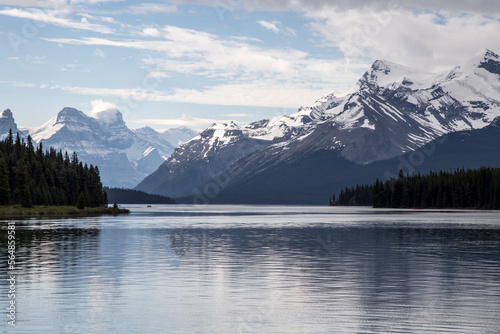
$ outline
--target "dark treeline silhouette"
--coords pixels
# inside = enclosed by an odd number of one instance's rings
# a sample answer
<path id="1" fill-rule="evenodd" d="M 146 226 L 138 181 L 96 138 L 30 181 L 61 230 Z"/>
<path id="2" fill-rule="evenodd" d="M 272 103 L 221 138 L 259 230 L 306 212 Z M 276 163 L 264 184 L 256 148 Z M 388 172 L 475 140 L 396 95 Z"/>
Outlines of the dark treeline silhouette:
<path id="1" fill-rule="evenodd" d="M 165 196 L 149 194 L 145 192 L 131 189 L 121 188 L 109 188 L 105 187 L 108 199 L 111 203 L 130 204 L 174 204 L 176 203 L 174 199 Z"/>
<path id="2" fill-rule="evenodd" d="M 347 187 L 341 190 L 337 200 L 335 194 L 330 200 L 330 205 L 351 206 L 367 206 L 372 205 L 372 196 L 373 186 L 365 185 L 358 185 L 355 187 Z"/>
<path id="3" fill-rule="evenodd" d="M 25 140 L 20 138 L 19 132 L 14 140 L 12 129 L 5 140 L 0 142 L 0 205 L 19 204 L 25 207 L 30 207 L 34 205 L 65 205 L 82 207 L 95 207 L 107 204 L 107 195 L 103 190 L 98 168 L 91 165 L 84 164 L 78 160 L 77 154 L 73 153 L 71 157 L 66 153 L 50 148 L 44 152 L 42 142 L 35 148 L 30 136 Z"/>
<path id="4" fill-rule="evenodd" d="M 339 198 L 335 201 L 335 195 L 330 201 L 330 205 L 371 205 L 376 208 L 466 208 L 489 209 L 500 209 L 500 168 L 484 167 L 476 170 L 464 169 L 447 172 L 443 171 L 437 172 L 431 172 L 427 175 L 404 175 L 401 170 L 397 178 L 393 178 L 383 182 L 377 179 L 374 185 L 358 186 L 341 191 Z"/>

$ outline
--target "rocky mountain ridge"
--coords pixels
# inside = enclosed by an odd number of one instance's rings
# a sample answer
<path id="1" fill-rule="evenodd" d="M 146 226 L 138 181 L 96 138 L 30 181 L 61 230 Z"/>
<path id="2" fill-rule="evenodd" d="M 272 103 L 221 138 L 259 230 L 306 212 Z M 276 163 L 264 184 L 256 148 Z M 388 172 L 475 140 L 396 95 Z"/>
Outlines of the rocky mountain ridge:
<path id="1" fill-rule="evenodd" d="M 188 142 L 178 147 L 159 169 L 138 185 L 137 189 L 175 197 L 192 195 L 218 175 L 234 175 L 234 170 L 238 171 L 239 178 L 249 177 L 299 160 L 303 157 L 317 151 L 328 151 L 356 165 L 366 165 L 396 157 L 415 150 L 441 136 L 458 131 L 480 129 L 489 125 L 500 113 L 500 57 L 490 50 L 486 50 L 465 63 L 447 72 L 435 74 L 413 69 L 387 61 L 376 60 L 369 70 L 361 77 L 352 91 L 344 96 L 337 96 L 333 93 L 317 101 L 313 106 L 300 108 L 296 114 L 282 115 L 252 123 L 241 127 L 233 123 L 213 125 Z M 233 176 L 228 182 L 235 181 Z M 330 167 L 335 170 L 334 164 Z"/>

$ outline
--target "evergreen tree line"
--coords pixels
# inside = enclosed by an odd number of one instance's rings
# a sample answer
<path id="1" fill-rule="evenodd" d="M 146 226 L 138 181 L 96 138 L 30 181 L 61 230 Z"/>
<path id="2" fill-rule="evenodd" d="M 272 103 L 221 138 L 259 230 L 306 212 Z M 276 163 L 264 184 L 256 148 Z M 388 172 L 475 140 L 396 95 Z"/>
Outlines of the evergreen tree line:
<path id="1" fill-rule="evenodd" d="M 121 188 L 112 188 L 104 187 L 106 194 L 107 192 L 108 199 L 111 203 L 132 204 L 174 204 L 177 202 L 173 199 L 165 196 L 149 194 L 145 192 L 137 190 Z"/>
<path id="2" fill-rule="evenodd" d="M 336 205 L 345 206 L 367 206 L 372 205 L 372 198 L 373 186 L 367 185 L 356 185 L 356 187 L 347 187 L 341 190 L 337 200 L 335 194 L 330 198 L 330 206 Z"/>
<path id="3" fill-rule="evenodd" d="M 65 205 L 82 207 L 95 207 L 107 204 L 107 196 L 103 189 L 98 168 L 92 165 L 88 166 L 79 161 L 76 152 L 70 157 L 67 152 L 63 154 L 61 150 L 57 151 L 52 147 L 44 151 L 42 143 L 35 147 L 30 136 L 25 140 L 20 138 L 18 133 L 15 140 L 11 129 L 6 139 L 0 142 L 0 205 L 19 204 L 25 207 L 30 207 L 34 205 Z"/>
<path id="4" fill-rule="evenodd" d="M 411 176 L 400 171 L 397 178 L 392 178 L 384 182 L 377 179 L 373 185 L 358 186 L 342 190 L 338 199 L 330 198 L 330 205 L 371 205 L 377 208 L 466 208 L 489 209 L 500 209 L 500 168 L 483 167 L 475 170 L 461 168 L 454 171 L 447 172 L 443 171 L 430 173 L 426 175 L 417 174 Z"/>

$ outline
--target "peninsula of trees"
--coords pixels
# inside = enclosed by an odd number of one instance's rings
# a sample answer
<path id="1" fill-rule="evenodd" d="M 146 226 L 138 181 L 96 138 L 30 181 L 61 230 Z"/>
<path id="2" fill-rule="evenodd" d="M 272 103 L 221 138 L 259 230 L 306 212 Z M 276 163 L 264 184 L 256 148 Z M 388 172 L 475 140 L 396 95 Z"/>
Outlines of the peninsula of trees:
<path id="1" fill-rule="evenodd" d="M 500 168 L 484 167 L 476 170 L 463 169 L 447 172 L 443 171 L 437 172 L 431 172 L 427 175 L 404 175 L 401 170 L 397 178 L 393 178 L 383 182 L 377 179 L 373 185 L 359 185 L 341 190 L 338 200 L 334 196 L 330 200 L 330 205 L 371 205 L 376 208 L 463 208 L 486 209 L 500 209 Z"/>
<path id="2" fill-rule="evenodd" d="M 81 209 L 85 207 L 102 207 L 107 205 L 107 196 L 103 189 L 98 168 L 96 166 L 84 164 L 78 160 L 77 154 L 73 153 L 71 157 L 66 153 L 50 148 L 45 151 L 41 143 L 35 147 L 30 136 L 25 140 L 20 138 L 18 133 L 15 139 L 11 130 L 6 139 L 0 142 L 0 206 L 19 205 L 24 208 L 29 208 L 36 205 L 41 206 L 75 206 Z"/>

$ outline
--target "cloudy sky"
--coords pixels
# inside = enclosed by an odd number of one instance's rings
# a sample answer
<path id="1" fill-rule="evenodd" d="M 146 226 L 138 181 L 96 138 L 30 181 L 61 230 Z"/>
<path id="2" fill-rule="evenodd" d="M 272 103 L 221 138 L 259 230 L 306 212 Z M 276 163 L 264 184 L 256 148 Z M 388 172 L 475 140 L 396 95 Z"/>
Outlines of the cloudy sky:
<path id="1" fill-rule="evenodd" d="M 379 1 L 357 0 L 179 0 L 170 1 L 82 0 L 0 0 L 0 109 L 11 108 L 18 125 L 28 127 L 40 126 L 64 107 L 71 106 L 88 113 L 116 106 L 123 112 L 125 120 L 131 129 L 148 125 L 159 130 L 184 125 L 200 130 L 216 121 L 234 120 L 239 124 L 294 111 L 331 92 L 341 93 L 349 90 L 375 59 L 384 59 L 434 72 L 446 70 L 467 60 L 485 48 L 500 52 L 500 3 L 496 1 L 442 0 L 395 0 Z"/>

